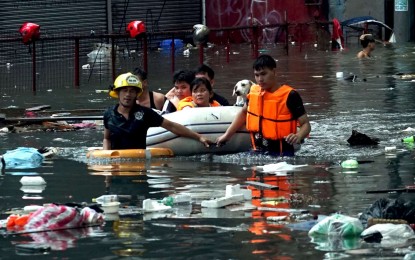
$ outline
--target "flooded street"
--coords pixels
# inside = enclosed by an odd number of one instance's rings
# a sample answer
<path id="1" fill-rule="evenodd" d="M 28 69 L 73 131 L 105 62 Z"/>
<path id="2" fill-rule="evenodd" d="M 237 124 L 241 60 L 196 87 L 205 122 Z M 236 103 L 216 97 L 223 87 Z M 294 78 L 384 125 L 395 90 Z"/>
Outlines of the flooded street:
<path id="1" fill-rule="evenodd" d="M 355 57 L 360 48 L 354 43 L 344 52 L 326 51 L 307 45 L 301 49 L 297 46 L 290 46 L 288 57 L 282 46 L 261 46 L 259 51 L 275 56 L 279 79 L 297 89 L 302 97 L 311 122 L 312 132 L 294 158 L 276 158 L 245 153 L 218 155 L 210 154 L 120 163 L 133 165 L 133 169 L 121 170 L 111 176 L 107 171 L 96 171 L 86 157 L 87 147 L 102 146 L 103 127 L 64 132 L 48 132 L 0 133 L 0 153 L 22 146 L 31 147 L 57 147 L 58 155 L 44 162 L 41 168 L 33 170 L 9 170 L 0 179 L 0 211 L 4 213 L 12 208 L 19 208 L 32 204 L 78 202 L 91 203 L 92 199 L 106 193 L 113 194 L 131 195 L 131 200 L 124 201 L 124 213 L 107 220 L 104 226 L 66 231 L 4 236 L 0 238 L 1 259 L 16 259 L 43 253 L 35 250 L 22 252 L 17 245 L 23 243 L 50 244 L 52 249 L 46 257 L 73 259 L 113 259 L 125 256 L 136 258 L 219 259 L 338 259 L 343 258 L 402 259 L 405 253 L 394 248 L 383 248 L 362 242 L 359 238 L 344 240 L 312 240 L 304 229 L 281 222 L 266 220 L 270 216 L 279 216 L 289 214 L 271 208 L 280 208 L 307 211 L 316 216 L 339 212 L 355 217 L 379 198 L 401 198 L 413 200 L 413 193 L 391 194 L 366 194 L 368 190 L 400 188 L 414 183 L 415 168 L 413 146 L 400 142 L 403 137 L 415 135 L 415 131 L 403 131 L 415 127 L 415 83 L 412 78 L 400 79 L 396 73 L 414 74 L 415 46 L 413 43 L 385 47 L 378 43 L 372 59 L 359 61 Z M 29 91 L 19 91 L 9 86 L 2 86 L 1 108 L 12 107 L 24 108 L 46 104 L 55 110 L 90 109 L 103 109 L 116 102 L 105 94 L 96 93 L 96 89 L 107 89 L 109 83 L 105 76 L 95 78 L 77 90 L 70 87 L 50 86 L 51 91 L 39 91 L 35 96 Z M 231 46 L 230 62 L 226 63 L 224 46 L 215 46 L 205 50 L 205 62 L 215 70 L 215 90 L 233 102 L 232 91 L 236 82 L 242 79 L 254 80 L 252 68 L 253 60 L 249 45 Z M 226 184 L 246 186 L 246 181 L 257 181 L 279 186 L 280 190 L 253 189 L 252 205 L 268 209 L 242 209 L 235 206 L 217 209 L 201 208 L 201 201 L 224 194 Z M 171 88 L 172 74 L 169 54 L 152 51 L 149 55 L 149 85 L 151 89 L 165 93 Z M 164 213 L 128 214 L 127 210 L 141 207 L 142 200 L 148 198 L 159 199 L 175 193 L 191 193 L 192 205 L 182 205 Z M 353 129 L 381 140 L 378 146 L 353 147 L 346 143 Z M 263 172 L 256 167 L 283 161 L 295 165 L 307 165 L 281 174 Z M 193 69 L 199 64 L 198 50 L 192 50 L 188 58 L 177 52 L 175 67 Z M 48 184 L 35 190 L 22 186 L 19 180 L 25 175 L 41 175 Z M 340 163 L 349 158 L 362 162 L 356 170 L 341 169 Z M 277 201 L 283 197 L 289 199 L 269 207 L 268 201 Z M 385 153 L 385 147 L 396 146 L 396 151 Z M 343 72 L 344 78 L 336 78 L 336 72 Z M 89 75 L 83 72 L 83 83 Z M 2 214 L 1 219 L 7 218 L 7 214 Z"/>

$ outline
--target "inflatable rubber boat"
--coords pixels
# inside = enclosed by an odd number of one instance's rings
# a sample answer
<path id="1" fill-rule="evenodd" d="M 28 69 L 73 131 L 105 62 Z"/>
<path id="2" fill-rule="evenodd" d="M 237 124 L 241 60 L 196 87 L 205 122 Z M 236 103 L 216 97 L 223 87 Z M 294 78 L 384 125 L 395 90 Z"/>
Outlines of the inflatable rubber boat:
<path id="1" fill-rule="evenodd" d="M 221 147 L 212 146 L 208 148 L 204 147 L 201 143 L 195 140 L 178 136 L 167 130 L 161 127 L 149 128 L 147 135 L 147 148 L 167 148 L 173 151 L 174 156 L 181 156 L 211 153 L 221 154 L 242 152 L 250 150 L 250 138 L 249 134 L 245 128 L 238 130 L 229 142 L 225 145 Z M 212 107 L 187 109 L 164 115 L 166 119 L 179 123 L 213 141 L 218 137 L 225 133 L 228 128 L 237 114 L 243 108 L 236 106 L 222 106 L 220 107 Z"/>

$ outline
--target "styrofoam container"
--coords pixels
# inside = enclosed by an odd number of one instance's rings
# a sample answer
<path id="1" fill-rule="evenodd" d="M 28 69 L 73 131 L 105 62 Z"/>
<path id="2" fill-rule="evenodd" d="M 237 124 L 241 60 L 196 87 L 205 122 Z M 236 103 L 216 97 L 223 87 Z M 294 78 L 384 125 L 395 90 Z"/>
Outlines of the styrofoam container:
<path id="1" fill-rule="evenodd" d="M 27 186 L 44 185 L 46 184 L 46 181 L 40 176 L 25 176 L 21 178 L 20 183 L 23 185 Z"/>
<path id="2" fill-rule="evenodd" d="M 110 202 L 102 204 L 101 207 L 104 212 L 104 213 L 108 214 L 113 213 L 118 213 L 119 209 L 120 202 L 116 201 L 112 202 Z"/>

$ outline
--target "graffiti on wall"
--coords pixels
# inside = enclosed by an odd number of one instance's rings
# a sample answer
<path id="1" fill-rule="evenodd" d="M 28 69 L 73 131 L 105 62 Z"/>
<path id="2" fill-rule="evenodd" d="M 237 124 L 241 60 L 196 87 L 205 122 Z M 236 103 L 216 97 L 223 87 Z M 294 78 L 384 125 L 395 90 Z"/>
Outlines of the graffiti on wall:
<path id="1" fill-rule="evenodd" d="M 210 39 L 217 42 L 222 42 L 227 40 L 238 43 L 252 41 L 253 35 L 252 29 L 247 28 L 255 25 L 262 26 L 259 33 L 255 35 L 261 43 L 274 43 L 284 41 L 286 36 L 289 41 L 315 41 L 317 37 L 316 26 L 313 21 L 325 21 L 325 16 L 321 14 L 322 10 L 321 4 L 315 5 L 307 5 L 304 0 L 205 0 L 206 6 L 206 21 L 208 27 L 220 29 L 227 28 L 227 31 L 220 30 L 216 30 L 216 35 L 210 35 Z M 327 0 L 317 1 L 321 3 Z"/>
<path id="2" fill-rule="evenodd" d="M 208 20 L 210 25 L 218 28 L 229 27 L 242 27 L 256 25 L 280 24 L 284 22 L 284 18 L 281 13 L 269 4 L 267 0 L 254 0 L 250 1 L 230 0 L 210 0 L 206 8 L 209 12 L 208 16 L 213 19 Z M 269 27 L 267 28 L 263 28 L 259 36 L 263 42 L 275 42 L 279 28 L 277 27 Z M 242 41 L 250 41 L 252 32 L 248 29 L 241 29 L 238 36 L 242 38 Z M 237 33 L 233 32 L 234 35 L 232 37 L 234 40 Z"/>

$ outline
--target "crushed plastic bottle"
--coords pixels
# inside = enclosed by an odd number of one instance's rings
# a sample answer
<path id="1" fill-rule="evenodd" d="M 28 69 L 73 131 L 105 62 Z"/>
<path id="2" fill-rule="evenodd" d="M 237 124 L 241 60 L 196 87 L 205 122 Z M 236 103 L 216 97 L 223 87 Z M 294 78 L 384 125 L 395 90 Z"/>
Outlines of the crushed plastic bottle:
<path id="1" fill-rule="evenodd" d="M 406 137 L 402 139 L 402 142 L 407 143 L 414 143 L 415 139 L 414 136 L 408 136 L 410 137 Z"/>
<path id="2" fill-rule="evenodd" d="M 358 168 L 358 163 L 357 161 L 353 159 L 348 159 L 350 160 L 346 160 L 341 163 L 342 168 L 349 169 L 354 169 Z"/>
<path id="3" fill-rule="evenodd" d="M 174 195 L 167 197 L 166 197 L 159 201 L 161 203 L 162 203 L 167 206 L 172 206 L 175 204 L 179 204 L 190 203 L 191 201 L 191 196 L 187 194 L 176 194 L 178 195 Z"/>

